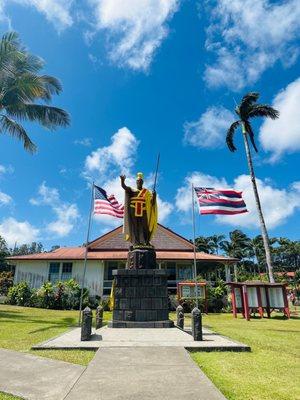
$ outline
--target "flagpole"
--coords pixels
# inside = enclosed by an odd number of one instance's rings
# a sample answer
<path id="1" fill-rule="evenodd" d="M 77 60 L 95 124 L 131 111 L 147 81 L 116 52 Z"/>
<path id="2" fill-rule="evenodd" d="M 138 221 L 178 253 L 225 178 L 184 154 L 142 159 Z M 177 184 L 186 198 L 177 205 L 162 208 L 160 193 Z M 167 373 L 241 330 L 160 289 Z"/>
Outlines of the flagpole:
<path id="1" fill-rule="evenodd" d="M 78 325 L 80 326 L 81 322 L 82 305 L 83 301 L 83 297 L 84 283 L 86 274 L 87 264 L 87 260 L 88 246 L 90 233 L 92 214 L 93 209 L 94 191 L 94 182 L 92 183 L 91 198 L 90 209 L 89 214 L 88 225 L 86 241 L 85 246 L 84 265 L 82 281 L 81 286 L 80 302 L 79 309 Z"/>
<path id="2" fill-rule="evenodd" d="M 195 290 L 196 304 L 196 308 L 198 308 L 198 295 L 197 276 L 197 272 L 196 253 L 196 248 L 195 229 L 195 210 L 194 191 L 194 187 L 193 182 L 191 186 L 192 192 L 192 215 L 193 231 L 193 235 L 194 253 L 194 274 Z"/>

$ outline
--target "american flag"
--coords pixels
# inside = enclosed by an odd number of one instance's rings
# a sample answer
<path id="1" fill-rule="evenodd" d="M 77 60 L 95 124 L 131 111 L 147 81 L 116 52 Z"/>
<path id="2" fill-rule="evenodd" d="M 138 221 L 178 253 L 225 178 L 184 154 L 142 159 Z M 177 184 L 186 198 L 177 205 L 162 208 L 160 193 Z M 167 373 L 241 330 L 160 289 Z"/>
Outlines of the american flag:
<path id="1" fill-rule="evenodd" d="M 119 218 L 123 218 L 124 216 L 124 206 L 119 203 L 116 199 L 114 195 L 112 195 L 108 196 L 105 190 L 95 185 L 94 186 L 94 214 L 105 214 L 113 216 Z"/>
<path id="2" fill-rule="evenodd" d="M 246 205 L 242 197 L 242 192 L 231 189 L 227 189 L 221 190 L 212 188 L 198 187 L 194 187 L 197 197 L 199 206 L 200 214 L 216 214 L 231 215 L 243 213 L 247 212 Z"/>

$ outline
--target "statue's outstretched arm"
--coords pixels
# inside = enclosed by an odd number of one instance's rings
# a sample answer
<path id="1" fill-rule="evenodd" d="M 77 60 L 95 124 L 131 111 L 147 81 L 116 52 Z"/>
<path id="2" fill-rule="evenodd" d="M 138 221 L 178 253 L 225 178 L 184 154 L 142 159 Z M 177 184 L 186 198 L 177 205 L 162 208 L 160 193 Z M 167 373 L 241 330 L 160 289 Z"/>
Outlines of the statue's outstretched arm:
<path id="1" fill-rule="evenodd" d="M 129 192 L 131 191 L 130 187 L 128 187 L 125 183 L 126 176 L 124 175 L 120 175 L 121 185 L 122 187 L 125 191 Z"/>

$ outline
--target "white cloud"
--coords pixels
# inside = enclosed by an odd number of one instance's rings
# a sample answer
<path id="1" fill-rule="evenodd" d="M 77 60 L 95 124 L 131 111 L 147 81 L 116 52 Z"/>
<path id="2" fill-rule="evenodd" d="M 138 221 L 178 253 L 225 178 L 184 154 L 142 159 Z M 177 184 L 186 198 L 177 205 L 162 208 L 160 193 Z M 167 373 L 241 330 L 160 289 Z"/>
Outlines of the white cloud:
<path id="1" fill-rule="evenodd" d="M 198 121 L 192 122 L 186 122 L 184 125 L 184 140 L 188 143 L 196 147 L 205 148 L 212 148 L 221 147 L 224 143 L 225 135 L 228 128 L 235 119 L 233 114 L 230 111 L 223 107 L 216 107 L 212 106 L 207 109 L 200 117 Z"/>
<path id="2" fill-rule="evenodd" d="M 45 182 L 43 182 L 38 189 L 38 191 L 39 197 L 35 198 L 32 198 L 29 200 L 32 205 L 53 205 L 59 202 L 60 198 L 58 190 L 59 189 L 47 187 Z"/>
<path id="3" fill-rule="evenodd" d="M 191 208 L 191 185 L 194 184 L 194 186 L 213 187 L 223 188 L 227 186 L 227 181 L 223 178 L 220 179 L 213 176 L 207 175 L 203 173 L 195 171 L 190 174 L 186 177 L 184 181 L 184 185 L 178 189 L 175 199 L 175 205 L 179 211 L 188 212 Z"/>
<path id="4" fill-rule="evenodd" d="M 1 191 L 0 192 L 0 205 L 6 205 L 10 203 L 11 203 L 12 199 L 9 195 Z"/>
<path id="5" fill-rule="evenodd" d="M 91 146 L 92 142 L 92 139 L 88 137 L 86 137 L 84 138 L 75 140 L 74 143 L 76 145 L 81 145 L 85 147 L 87 147 Z"/>
<path id="6" fill-rule="evenodd" d="M 179 6 L 180 0 L 90 0 L 89 1 L 94 11 L 96 29 L 100 30 L 104 30 L 108 33 L 109 45 L 109 57 L 115 63 L 121 66 L 126 66 L 135 70 L 147 70 L 152 60 L 154 53 L 168 34 L 167 22 L 177 10 Z"/>
<path id="7" fill-rule="evenodd" d="M 184 185 L 178 189 L 176 197 L 176 206 L 178 210 L 186 213 L 191 210 L 191 190 L 190 186 L 192 182 L 197 186 L 203 186 L 219 188 L 232 188 L 243 191 L 243 197 L 247 206 L 249 213 L 235 215 L 231 216 L 221 215 L 216 216 L 216 221 L 219 223 L 246 228 L 260 228 L 250 177 L 246 175 L 241 175 L 234 179 L 233 184 L 228 184 L 224 178 L 219 178 L 207 175 L 200 172 L 194 172 L 185 178 Z M 263 180 L 257 179 L 258 190 L 267 227 L 270 229 L 274 228 L 285 223 L 288 217 L 292 216 L 295 211 L 300 207 L 300 198 L 299 194 L 300 186 L 299 182 L 294 182 L 290 188 L 283 189 L 279 189 L 271 185 L 268 179 Z M 200 217 L 205 219 L 205 216 Z"/>
<path id="8" fill-rule="evenodd" d="M 29 243 L 36 240 L 39 234 L 39 229 L 33 226 L 27 221 L 18 221 L 11 217 L 3 220 L 0 226 L 0 235 L 5 238 L 6 242 L 7 242 L 8 246 L 13 247 L 15 244 L 20 245 L 25 243 Z"/>
<path id="9" fill-rule="evenodd" d="M 111 145 L 99 148 L 86 157 L 85 164 L 86 174 L 95 175 L 100 180 L 107 179 L 111 172 L 114 174 L 116 170 L 120 173 L 127 173 L 134 164 L 136 151 L 138 146 L 138 141 L 128 128 L 124 127 L 116 132 L 111 138 Z"/>
<path id="10" fill-rule="evenodd" d="M 55 234 L 59 237 L 63 237 L 68 235 L 72 230 L 76 221 L 78 220 L 79 214 L 78 209 L 76 204 L 62 204 L 53 208 L 53 210 L 57 215 L 57 220 L 52 222 L 47 225 L 47 230 Z"/>
<path id="11" fill-rule="evenodd" d="M 300 35 L 300 0 L 281 1 L 276 3 L 270 0 L 216 0 L 210 10 L 211 16 L 211 24 L 207 30 L 207 37 L 206 48 L 215 55 L 215 61 L 206 68 L 204 79 L 211 86 L 227 86 L 233 90 L 239 90 L 249 84 L 256 82 L 264 71 L 280 61 L 284 67 L 288 67 L 295 62 L 299 54 L 298 40 Z"/>
<path id="12" fill-rule="evenodd" d="M 30 199 L 30 203 L 35 206 L 46 205 L 50 206 L 57 218 L 55 221 L 50 222 L 47 226 L 46 230 L 54 234 L 58 237 L 62 237 L 66 236 L 71 232 L 75 225 L 79 217 L 79 213 L 77 205 L 74 203 L 70 204 L 61 200 L 59 194 L 58 189 L 48 187 L 44 181 L 40 186 L 38 190 L 38 197 Z"/>
<path id="13" fill-rule="evenodd" d="M 6 174 L 10 174 L 14 172 L 14 168 L 10 165 L 6 166 L 2 165 L 0 165 L 0 177 L 1 177 Z"/>
<path id="14" fill-rule="evenodd" d="M 120 183 L 119 174 L 126 174 L 126 184 L 132 187 L 136 187 L 135 176 L 138 171 L 134 170 L 139 142 L 133 133 L 128 128 L 123 127 L 112 136 L 110 145 L 99 148 L 88 155 L 85 161 L 85 169 L 82 175 L 89 181 L 93 180 L 99 185 L 105 189 L 109 195 L 114 194 L 116 198 L 120 203 L 124 203 L 124 191 Z M 159 222 L 163 223 L 169 216 L 173 209 L 173 205 L 170 203 L 161 199 L 159 194 L 157 198 L 158 206 L 158 216 Z M 122 224 L 122 220 L 108 216 L 101 215 L 95 216 L 95 220 L 111 227 L 115 227 Z M 152 173 L 144 177 L 144 186 L 148 188 L 152 188 L 154 177 Z"/>
<path id="15" fill-rule="evenodd" d="M 300 115 L 299 111 L 300 97 L 300 78 L 291 83 L 283 90 L 278 93 L 274 99 L 273 104 L 273 108 L 280 110 L 280 118 L 276 120 L 271 120 L 265 119 L 261 127 L 259 137 L 264 150 L 272 152 L 271 161 L 277 161 L 283 153 L 291 153 L 300 150 Z"/>
<path id="16" fill-rule="evenodd" d="M 35 8 L 39 12 L 45 15 L 46 19 L 53 24 L 58 31 L 60 31 L 66 28 L 71 26 L 73 23 L 73 19 L 71 15 L 71 7 L 74 0 L 2 0 L 0 7 L 0 11 L 3 20 L 5 18 L 9 20 L 9 16 L 6 15 L 7 13 L 5 6 L 10 3 L 15 3 L 20 5 Z"/>

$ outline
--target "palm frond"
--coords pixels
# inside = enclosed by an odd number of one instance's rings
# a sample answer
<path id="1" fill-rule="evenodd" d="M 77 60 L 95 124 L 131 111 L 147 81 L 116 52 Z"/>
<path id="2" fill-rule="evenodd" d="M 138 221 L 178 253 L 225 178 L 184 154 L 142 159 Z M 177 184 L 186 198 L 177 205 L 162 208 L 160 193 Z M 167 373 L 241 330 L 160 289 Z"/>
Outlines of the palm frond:
<path id="1" fill-rule="evenodd" d="M 54 94 L 58 95 L 62 90 L 62 86 L 59 80 L 53 76 L 43 75 L 39 77 L 40 82 L 41 82 L 45 90 L 45 100 L 51 100 L 52 95 Z"/>
<path id="2" fill-rule="evenodd" d="M 233 139 L 235 131 L 240 124 L 241 121 L 238 120 L 233 123 L 228 130 L 226 136 L 226 142 L 228 147 L 231 152 L 233 152 L 237 149 L 236 148 L 234 144 Z"/>
<path id="3" fill-rule="evenodd" d="M 65 127 L 70 124 L 70 118 L 68 113 L 62 109 L 45 105 L 31 104 L 21 104 L 23 105 L 12 106 L 5 108 L 9 114 L 22 120 L 28 120 L 38 122 L 43 126 L 52 130 L 60 126 Z"/>
<path id="4" fill-rule="evenodd" d="M 5 132 L 18 139 L 23 142 L 24 148 L 28 151 L 32 153 L 36 151 L 36 147 L 27 134 L 25 130 L 22 126 L 12 119 L 5 115 L 1 115 L 3 116 L 0 116 L 0 130 L 1 132 Z"/>
<path id="5" fill-rule="evenodd" d="M 19 75 L 12 79 L 7 79 L 7 81 L 5 93 L 2 99 L 2 103 L 4 106 L 18 102 L 31 102 L 39 98 L 43 98 L 49 96 L 44 86 L 44 82 L 39 79 L 39 76 L 29 73 Z"/>
<path id="6" fill-rule="evenodd" d="M 252 92 L 248 93 L 244 96 L 243 97 L 240 104 L 238 108 L 241 119 L 246 119 L 247 117 L 248 111 L 252 104 L 256 102 L 257 101 L 259 97 L 259 93 L 255 92 Z"/>
<path id="7" fill-rule="evenodd" d="M 254 117 L 267 117 L 272 119 L 276 119 L 279 118 L 279 111 L 270 106 L 266 104 L 256 104 L 258 105 L 253 105 L 250 109 L 248 115 L 249 118 Z"/>
<path id="8" fill-rule="evenodd" d="M 248 133 L 250 140 L 256 152 L 258 152 L 258 151 L 255 141 L 254 132 L 253 132 L 251 124 L 250 125 L 249 121 L 244 121 L 245 128 L 247 133 Z"/>

